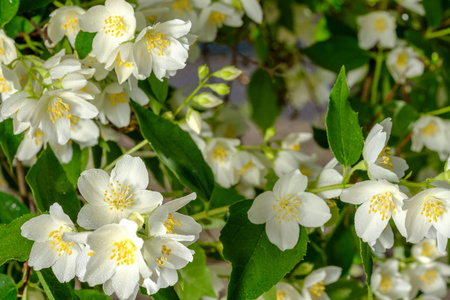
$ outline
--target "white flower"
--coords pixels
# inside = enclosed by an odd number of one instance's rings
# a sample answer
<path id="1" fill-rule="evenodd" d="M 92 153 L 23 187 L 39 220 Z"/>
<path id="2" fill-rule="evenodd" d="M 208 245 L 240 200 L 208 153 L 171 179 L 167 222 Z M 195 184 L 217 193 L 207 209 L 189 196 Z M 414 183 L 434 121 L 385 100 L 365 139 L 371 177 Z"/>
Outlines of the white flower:
<path id="1" fill-rule="evenodd" d="M 297 290 L 296 288 L 289 284 L 284 282 L 280 282 L 276 284 L 276 299 L 279 300 L 303 300 L 304 298 Z M 264 300 L 266 299 L 262 296 L 261 296 L 256 299 L 258 300 Z"/>
<path id="2" fill-rule="evenodd" d="M 0 64 L 5 64 L 5 65 L 10 63 L 17 58 L 17 53 L 14 40 L 7 36 L 2 28 L 1 30 L 0 28 Z"/>
<path id="3" fill-rule="evenodd" d="M 305 300 L 325 299 L 329 299 L 327 294 L 325 292 L 325 286 L 338 280 L 341 274 L 342 270 L 340 267 L 332 266 L 326 266 L 328 267 L 321 268 L 314 271 L 306 277 L 304 281 L 304 285 L 301 293 L 303 297 L 301 298 Z"/>
<path id="4" fill-rule="evenodd" d="M 405 79 L 422 75 L 424 70 L 424 64 L 419 58 L 418 60 L 419 55 L 414 49 L 410 47 L 406 47 L 402 46 L 394 49 L 388 54 L 386 62 L 388 69 L 396 82 L 405 83 Z"/>
<path id="5" fill-rule="evenodd" d="M 97 32 L 92 44 L 92 51 L 97 59 L 101 62 L 105 62 L 111 54 L 113 50 L 123 42 L 133 39 L 135 34 L 136 25 L 136 21 L 133 8 L 130 4 L 123 0 L 106 0 L 104 6 L 97 5 L 91 8 L 84 14 L 78 17 L 80 28 L 86 32 Z"/>
<path id="6" fill-rule="evenodd" d="M 151 277 L 144 280 L 143 285 L 147 290 L 148 294 L 155 294 L 159 289 L 174 285 L 178 279 L 177 270 L 184 267 L 193 260 L 194 251 L 187 248 L 182 242 L 192 241 L 194 237 L 192 236 L 176 235 L 161 235 L 146 241 L 143 247 L 143 254 L 148 266 L 153 272 Z"/>
<path id="7" fill-rule="evenodd" d="M 105 67 L 107 70 L 111 70 L 114 68 L 118 79 L 118 83 L 121 84 L 130 77 L 130 75 L 136 70 L 136 65 L 134 61 L 133 52 L 133 43 L 123 43 L 113 50 L 111 54 L 105 63 Z"/>
<path id="8" fill-rule="evenodd" d="M 406 211 L 406 219 L 407 241 L 413 243 L 417 243 L 423 239 L 428 234 L 431 229 L 436 230 L 434 234 L 436 239 L 439 252 L 443 253 L 447 244 L 448 238 L 450 238 L 450 216 L 449 212 L 450 202 L 450 190 L 443 188 L 431 188 L 420 192 L 404 203 L 404 208 Z"/>
<path id="9" fill-rule="evenodd" d="M 100 131 L 99 128 L 93 120 L 87 119 L 79 119 L 74 116 L 71 120 L 71 139 L 79 144 L 81 148 L 94 146 L 98 143 L 98 139 L 100 135 Z"/>
<path id="10" fill-rule="evenodd" d="M 199 112 L 195 110 L 190 107 L 189 106 L 186 115 L 186 122 L 187 124 L 195 133 L 200 134 L 202 127 L 202 118 Z"/>
<path id="11" fill-rule="evenodd" d="M 412 254 L 415 259 L 422 264 L 425 264 L 430 263 L 441 257 L 445 256 L 447 254 L 445 253 L 440 253 L 437 248 L 436 240 L 432 239 L 425 239 L 420 242 L 412 246 L 411 251 Z"/>
<path id="12" fill-rule="evenodd" d="M 405 223 L 405 218 L 406 212 L 402 211 L 403 201 L 408 198 L 404 193 L 400 192 L 399 187 L 384 180 L 375 180 L 356 183 L 354 186 L 344 190 L 341 194 L 341 201 L 357 205 L 362 204 L 357 210 L 355 216 L 355 227 L 357 235 L 365 242 L 373 242 L 378 239 L 387 226 L 391 216 L 402 236 L 406 236 Z"/>
<path id="13" fill-rule="evenodd" d="M 136 38 L 133 51 L 135 62 L 137 67 L 136 76 L 139 79 L 148 78 L 152 71 L 161 82 L 163 77 L 169 77 L 174 75 L 176 71 L 185 67 L 185 63 L 188 57 L 188 53 L 189 47 L 194 41 L 189 33 L 191 27 L 191 23 L 176 19 L 162 23 L 158 23 L 153 26 L 149 26 L 143 29 Z"/>
<path id="14" fill-rule="evenodd" d="M 422 3 L 421 4 L 422 0 L 397 0 L 397 3 L 405 8 L 410 10 L 422 16 L 426 15 L 425 14 L 425 10 Z"/>
<path id="15" fill-rule="evenodd" d="M 319 177 L 317 181 L 317 187 L 323 187 L 342 183 L 343 179 L 343 175 L 334 168 L 339 164 L 336 158 L 333 158 L 324 168 Z M 324 191 L 317 194 L 324 199 L 329 199 L 339 197 L 343 189 L 335 189 L 333 190 Z"/>
<path id="16" fill-rule="evenodd" d="M 202 10 L 199 17 L 199 26 L 197 31 L 194 33 L 198 35 L 200 41 L 205 42 L 211 42 L 215 40 L 217 34 L 218 28 L 220 28 L 224 25 L 232 27 L 240 27 L 243 23 L 242 19 L 241 14 L 232 7 L 224 3 L 219 1 L 220 2 L 215 2 L 210 5 Z"/>
<path id="17" fill-rule="evenodd" d="M 240 151 L 234 156 L 233 161 L 233 166 L 237 171 L 242 183 L 246 184 L 244 185 L 256 186 L 256 187 L 261 185 L 264 179 L 265 174 L 267 173 L 267 169 L 262 163 L 256 156 L 244 151 Z"/>
<path id="18" fill-rule="evenodd" d="M 357 16 L 357 22 L 360 28 L 358 32 L 358 39 L 359 47 L 363 49 L 369 49 L 373 47 L 378 43 L 380 47 L 387 48 L 392 48 L 395 46 L 397 38 L 396 33 L 396 21 L 394 16 L 390 13 L 386 11 L 375 11 L 362 16 Z"/>
<path id="19" fill-rule="evenodd" d="M 114 293 L 121 299 L 128 299 L 136 295 L 139 285 L 139 281 L 149 277 L 152 273 L 144 261 L 141 251 L 144 241 L 136 235 L 137 225 L 135 222 L 124 219 L 118 224 L 108 224 L 92 232 L 87 238 L 87 243 L 93 253 L 87 263 L 84 279 L 92 286 L 102 284 L 104 291 L 108 296 Z"/>
<path id="20" fill-rule="evenodd" d="M 192 200 L 196 199 L 196 193 L 192 193 L 181 198 L 169 201 L 155 209 L 150 216 L 148 222 L 149 230 L 148 232 L 150 236 L 159 236 L 172 234 L 194 236 L 194 238 L 184 243 L 187 246 L 191 244 L 197 240 L 202 229 L 202 228 L 192 217 L 176 212 L 181 208 L 188 204 Z"/>
<path id="21" fill-rule="evenodd" d="M 205 158 L 205 160 L 211 168 L 217 183 L 226 188 L 228 188 L 236 183 L 238 179 L 238 175 L 236 171 L 233 167 L 232 158 L 237 152 L 236 147 L 240 145 L 240 141 L 236 139 L 218 138 L 213 138 L 206 147 L 203 154 Z"/>
<path id="22" fill-rule="evenodd" d="M 409 275 L 411 279 L 413 285 L 413 289 L 417 290 L 421 290 L 425 294 L 439 297 L 439 299 L 443 299 L 447 293 L 447 282 L 446 277 L 450 277 L 450 266 L 444 263 L 436 262 L 430 262 L 432 263 L 418 265 Z"/>
<path id="23" fill-rule="evenodd" d="M 82 207 L 78 215 L 77 223 L 81 226 L 87 229 L 95 229 L 107 224 L 113 223 L 117 223 L 122 219 L 126 218 L 133 212 L 137 212 L 143 214 L 152 212 L 156 207 L 162 203 L 162 195 L 156 192 L 145 190 L 148 184 L 148 174 L 144 162 L 139 158 L 134 158 L 128 155 L 126 155 L 118 161 L 110 176 L 104 171 L 100 169 L 92 169 L 84 171 L 80 176 L 78 180 L 78 187 L 81 194 L 88 203 Z"/>
<path id="24" fill-rule="evenodd" d="M 84 66 L 89 67 L 95 70 L 93 77 L 98 81 L 105 79 L 106 77 L 109 73 L 109 71 L 105 69 L 105 63 L 100 63 L 91 51 L 90 55 L 89 55 L 82 60 L 81 61 Z"/>
<path id="25" fill-rule="evenodd" d="M 39 100 L 31 117 L 30 122 L 33 129 L 31 133 L 33 135 L 38 127 L 43 131 L 47 139 L 59 144 L 65 144 L 70 139 L 71 127 L 71 118 L 76 117 L 86 119 L 90 119 L 96 117 L 98 113 L 98 109 L 86 100 L 92 99 L 92 95 L 82 92 L 78 92 L 65 89 L 65 90 L 46 91 Z"/>
<path id="26" fill-rule="evenodd" d="M 301 152 L 301 144 L 302 144 L 312 139 L 312 133 L 301 132 L 299 133 L 295 132 L 289 134 L 282 140 L 281 147 L 283 150 L 278 152 L 276 157 L 274 161 L 274 171 L 276 175 L 280 177 L 285 174 L 300 168 L 301 164 L 315 159 L 315 156 L 309 156 Z"/>
<path id="27" fill-rule="evenodd" d="M 257 23 L 261 23 L 263 18 L 263 13 L 260 2 L 256 0 L 240 0 L 241 3 L 244 11 L 248 17 L 252 20 Z"/>
<path id="28" fill-rule="evenodd" d="M 413 126 L 411 139 L 412 141 L 411 150 L 416 152 L 420 152 L 424 145 L 431 150 L 437 152 L 442 160 L 446 160 L 450 152 L 450 123 L 438 117 L 432 116 L 422 116 Z"/>
<path id="29" fill-rule="evenodd" d="M 107 85 L 102 92 L 94 101 L 95 106 L 99 109 L 99 120 L 104 124 L 108 124 L 107 119 L 113 124 L 118 127 L 125 127 L 129 125 L 130 121 L 130 117 L 131 111 L 129 101 L 129 94 L 124 91 L 124 87 L 116 82 Z"/>
<path id="30" fill-rule="evenodd" d="M 65 35 L 73 49 L 75 45 L 75 40 L 80 28 L 79 29 L 78 22 L 78 17 L 86 12 L 85 10 L 77 6 L 65 6 L 55 10 L 50 14 L 50 18 L 47 29 L 47 33 L 53 44 L 55 44 L 62 40 Z"/>
<path id="31" fill-rule="evenodd" d="M 411 284 L 404 279 L 402 277 L 399 272 L 399 263 L 396 259 L 388 260 L 380 265 L 374 270 L 371 281 L 371 285 L 373 292 L 378 298 L 382 300 L 386 300 L 397 299 L 407 297 L 411 289 Z"/>
<path id="32" fill-rule="evenodd" d="M 388 249 L 392 248 L 394 244 L 394 235 L 392 229 L 389 224 L 388 224 L 379 237 L 374 241 L 372 241 L 368 242 L 368 243 L 372 250 L 378 252 L 383 253 Z"/>
<path id="33" fill-rule="evenodd" d="M 375 125 L 369 133 L 365 141 L 363 151 L 364 160 L 367 162 L 368 168 L 368 172 L 371 178 L 376 179 L 385 179 L 392 182 L 397 182 L 404 174 L 408 167 L 404 159 L 391 155 L 391 148 L 386 145 L 389 139 L 392 125 L 391 119 L 387 118 L 380 123 Z"/>
<path id="34" fill-rule="evenodd" d="M 73 223 L 67 215 L 63 211 L 61 207 L 58 203 L 54 203 L 49 209 L 50 215 L 45 214 L 35 217 L 23 224 L 21 228 L 21 235 L 35 242 L 32 247 L 28 263 L 32 267 L 37 270 L 45 268 L 51 267 L 55 275 L 60 282 L 67 282 L 74 278 L 75 274 L 76 260 L 78 254 L 81 250 L 81 246 L 75 243 L 63 241 L 62 237 L 65 232 L 74 232 L 75 228 Z"/>
<path id="35" fill-rule="evenodd" d="M 307 186 L 308 178 L 301 174 L 298 169 L 283 176 L 276 182 L 272 191 L 267 191 L 257 196 L 248 212 L 249 219 L 252 223 L 259 224 L 266 224 L 266 232 L 269 240 L 283 251 L 294 247 L 297 243 L 299 235 L 299 224 L 306 227 L 319 227 L 326 223 L 331 217 L 330 210 L 325 201 L 312 193 L 304 192 Z"/>

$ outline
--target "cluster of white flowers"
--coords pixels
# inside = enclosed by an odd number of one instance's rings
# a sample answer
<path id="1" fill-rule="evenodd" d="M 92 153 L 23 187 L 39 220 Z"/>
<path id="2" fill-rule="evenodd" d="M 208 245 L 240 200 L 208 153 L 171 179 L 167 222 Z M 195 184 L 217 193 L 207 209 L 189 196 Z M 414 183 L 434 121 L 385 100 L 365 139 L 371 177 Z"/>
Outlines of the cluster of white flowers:
<path id="1" fill-rule="evenodd" d="M 157 192 L 146 190 L 148 183 L 148 175 L 145 165 L 141 159 L 125 155 L 116 165 L 110 175 L 99 169 L 90 169 L 83 172 L 77 182 L 81 194 L 88 203 L 80 210 L 77 220 L 78 225 L 89 231 L 77 231 L 73 222 L 63 211 L 57 202 L 50 207 L 50 214 L 43 214 L 28 221 L 21 227 L 23 236 L 34 241 L 28 264 L 37 270 L 51 267 L 59 281 L 66 282 L 76 277 L 92 286 L 102 284 L 104 292 L 108 295 L 115 293 L 120 299 L 134 299 L 140 285 L 146 288 L 149 294 L 156 293 L 159 289 L 174 285 L 178 280 L 177 270 L 182 268 L 192 260 L 194 252 L 187 247 L 198 239 L 202 227 L 190 217 L 176 211 L 197 197 L 195 193 L 164 203 L 162 195 Z"/>
<path id="2" fill-rule="evenodd" d="M 386 261 L 376 266 L 372 276 L 371 286 L 375 295 L 380 299 L 390 300 L 391 299 L 416 299 L 420 290 L 422 299 L 443 299 L 447 293 L 447 280 L 450 275 L 450 269 L 449 265 L 438 260 L 447 255 L 439 252 L 436 246 L 437 241 L 426 239 L 412 247 L 411 253 L 415 261 L 407 264 L 400 264 L 398 260 L 393 258 Z"/>
<path id="3" fill-rule="evenodd" d="M 450 154 L 450 122 L 446 120 L 440 118 L 436 116 L 427 115 L 422 117 L 414 123 L 412 131 L 411 141 L 412 140 L 411 150 L 416 152 L 420 152 L 424 146 L 429 149 L 438 153 L 441 160 L 446 160 Z"/>

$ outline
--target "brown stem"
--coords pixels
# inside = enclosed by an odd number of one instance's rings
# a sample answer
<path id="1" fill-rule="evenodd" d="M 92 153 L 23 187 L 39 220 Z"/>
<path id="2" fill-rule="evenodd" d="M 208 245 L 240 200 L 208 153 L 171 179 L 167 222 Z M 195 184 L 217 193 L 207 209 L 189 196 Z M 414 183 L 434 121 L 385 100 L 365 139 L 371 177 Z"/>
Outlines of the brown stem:
<path id="1" fill-rule="evenodd" d="M 28 261 L 27 260 L 24 264 L 24 272 L 23 283 L 18 292 L 18 298 L 24 297 L 23 296 L 23 294 L 26 287 L 27 286 L 31 271 L 31 267 L 28 265 Z"/>
<path id="2" fill-rule="evenodd" d="M 36 206 L 34 202 L 35 201 L 30 200 L 25 179 L 25 174 L 22 163 L 18 160 L 16 160 L 16 168 L 18 184 L 20 196 L 23 201 L 29 208 L 31 213 L 36 213 Z"/>
<path id="3" fill-rule="evenodd" d="M 412 130 L 405 138 L 405 139 L 400 142 L 396 149 L 395 154 L 397 156 L 399 156 L 400 153 L 402 148 L 408 143 L 411 138 L 412 134 Z"/>
<path id="4" fill-rule="evenodd" d="M 30 18 L 28 20 L 33 26 L 39 34 L 44 42 L 47 42 L 50 46 L 52 43 L 52 42 L 48 36 L 46 32 L 47 23 L 42 29 L 35 21 Z"/>

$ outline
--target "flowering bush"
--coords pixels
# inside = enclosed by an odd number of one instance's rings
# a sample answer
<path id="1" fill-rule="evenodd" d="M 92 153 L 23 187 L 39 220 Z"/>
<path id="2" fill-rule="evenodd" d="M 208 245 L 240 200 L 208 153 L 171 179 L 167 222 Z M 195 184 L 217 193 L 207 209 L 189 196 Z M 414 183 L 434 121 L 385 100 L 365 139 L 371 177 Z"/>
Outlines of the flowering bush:
<path id="1" fill-rule="evenodd" d="M 258 299 L 448 299 L 450 218 L 450 54 L 450 2 L 441 0 L 302 1 L 298 0 L 72 0 L 65 1 L 0 0 L 0 299 L 153 299 L 157 300 Z"/>

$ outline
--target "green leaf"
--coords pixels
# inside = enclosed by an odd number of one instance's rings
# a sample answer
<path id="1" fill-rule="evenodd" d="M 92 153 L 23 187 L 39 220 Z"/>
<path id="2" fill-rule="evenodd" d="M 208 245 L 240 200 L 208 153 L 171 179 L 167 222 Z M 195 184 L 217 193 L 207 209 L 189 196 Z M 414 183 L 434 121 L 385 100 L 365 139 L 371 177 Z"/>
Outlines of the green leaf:
<path id="1" fill-rule="evenodd" d="M 217 208 L 231 205 L 237 202 L 246 199 L 241 195 L 234 189 L 230 189 L 224 188 L 217 184 L 216 183 L 211 197 L 209 209 L 213 209 Z"/>
<path id="2" fill-rule="evenodd" d="M 82 164 L 82 152 L 79 147 L 78 144 L 74 143 L 73 145 L 72 143 L 73 152 L 72 159 L 69 163 L 65 164 L 62 164 L 62 166 L 67 175 L 68 180 L 72 183 L 72 184 L 76 189 L 78 178 L 82 171 L 85 167 L 86 166 Z M 85 148 L 86 151 L 89 148 Z"/>
<path id="3" fill-rule="evenodd" d="M 78 34 L 77 35 L 75 42 L 75 50 L 77 51 L 79 59 L 83 59 L 89 55 L 89 54 L 92 50 L 92 42 L 96 34 L 97 33 L 91 33 L 80 30 Z"/>
<path id="4" fill-rule="evenodd" d="M 366 289 L 357 282 L 355 280 L 343 278 L 327 286 L 325 291 L 330 299 L 338 300 L 357 299 L 363 299 L 366 293 Z"/>
<path id="5" fill-rule="evenodd" d="M 437 27 L 441 24 L 442 20 L 443 13 L 442 6 L 442 1 L 440 0 L 427 0 L 422 2 L 423 5 L 425 10 L 425 14 L 429 27 L 433 27 L 431 28 Z"/>
<path id="6" fill-rule="evenodd" d="M 20 1 L 18 0 L 1 0 L 0 3 L 0 27 L 2 27 L 12 19 L 16 14 L 18 10 Z"/>
<path id="7" fill-rule="evenodd" d="M 61 205 L 65 213 L 69 215 L 73 221 L 76 221 L 78 211 L 80 210 L 80 202 L 77 197 L 74 187 L 67 177 L 66 173 L 51 149 L 51 147 L 47 147 L 38 158 L 36 162 L 27 173 L 26 180 L 30 187 L 36 203 L 37 209 L 41 212 L 48 211 L 50 206 L 56 202 Z"/>
<path id="8" fill-rule="evenodd" d="M 360 251 L 361 259 L 366 276 L 366 280 L 365 281 L 368 288 L 368 300 L 372 300 L 373 298 L 372 292 L 370 287 L 371 285 L 371 279 L 373 268 L 373 262 L 371 250 L 369 245 L 360 239 Z"/>
<path id="9" fill-rule="evenodd" d="M 251 200 L 245 200 L 235 204 L 230 207 L 230 216 L 227 223 L 221 232 L 220 240 L 223 244 L 223 251 L 224 257 L 232 263 L 232 271 L 228 288 L 228 299 L 255 299 L 265 292 L 269 290 L 284 277 L 286 273 L 292 270 L 296 264 L 302 260 L 306 252 L 308 239 L 308 236 L 305 229 L 301 227 L 298 244 L 293 249 L 282 251 L 269 241 L 265 231 L 265 224 L 258 225 L 251 223 L 248 219 L 247 213 L 252 204 Z"/>
<path id="10" fill-rule="evenodd" d="M 312 126 L 313 132 L 313 136 L 316 143 L 321 147 L 325 149 L 329 149 L 329 146 L 327 138 L 326 130 Z"/>
<path id="11" fill-rule="evenodd" d="M 426 57 L 431 58 L 432 52 L 432 48 L 429 42 L 424 36 L 423 34 L 417 31 L 411 30 L 407 30 L 405 33 L 405 39 L 410 43 L 423 51 Z"/>
<path id="12" fill-rule="evenodd" d="M 327 261 L 328 265 L 333 265 L 341 267 L 343 275 L 347 274 L 352 264 L 353 260 L 353 254 L 355 253 L 355 249 L 353 247 L 353 238 L 351 230 L 345 226 L 344 222 L 340 222 L 327 244 L 325 251 L 327 255 Z"/>
<path id="13" fill-rule="evenodd" d="M 161 187 L 165 187 L 164 174 L 160 166 L 160 162 L 158 158 L 156 157 L 145 157 L 143 158 L 142 158 L 147 167 L 149 168 L 157 182 Z"/>
<path id="14" fill-rule="evenodd" d="M 164 103 L 167 98 L 168 94 L 169 86 L 167 78 L 163 78 L 163 81 L 161 81 L 157 78 L 156 77 L 153 72 L 152 72 L 148 80 L 150 84 L 151 89 L 154 95 L 158 102 L 163 103 Z"/>
<path id="15" fill-rule="evenodd" d="M 332 71 L 338 73 L 343 64 L 348 71 L 361 67 L 369 62 L 370 57 L 368 51 L 359 48 L 357 40 L 355 38 L 348 36 L 332 36 L 329 40 L 316 43 L 308 48 L 303 49 L 303 53 L 307 55 L 316 65 Z"/>
<path id="16" fill-rule="evenodd" d="M 48 5 L 54 1 L 55 0 L 38 0 L 40 1 L 34 0 L 21 0 L 20 3 L 19 9 L 19 13 L 27 12 L 38 9 L 39 8 L 48 6 Z M 5 0 L 1 0 L 3 1 Z"/>
<path id="17" fill-rule="evenodd" d="M 0 299 L 5 300 L 16 300 L 17 298 L 17 294 L 18 292 L 14 281 L 12 278 L 5 274 L 0 274 Z"/>
<path id="18" fill-rule="evenodd" d="M 292 0 L 285 0 L 277 3 L 278 6 L 281 14 L 279 20 L 280 24 L 287 28 L 288 29 L 293 32 L 294 30 L 294 18 L 293 7 L 294 1 Z"/>
<path id="19" fill-rule="evenodd" d="M 151 144 L 162 163 L 166 165 L 175 175 L 179 181 L 193 191 L 197 193 L 198 198 L 207 201 L 211 196 L 214 186 L 214 178 L 211 169 L 206 163 L 202 154 L 188 133 L 184 131 L 177 125 L 161 117 L 157 116 L 151 111 L 132 101 L 131 105 L 137 116 L 141 131 L 143 135 Z"/>
<path id="20" fill-rule="evenodd" d="M 11 222 L 15 219 L 25 214 L 30 213 L 29 209 L 25 205 L 20 202 L 14 197 L 6 193 L 0 192 L 0 224 L 7 224 Z"/>
<path id="21" fill-rule="evenodd" d="M 215 293 L 212 287 L 211 275 L 209 270 L 206 266 L 206 255 L 202 248 L 197 244 L 192 244 L 189 248 L 195 251 L 194 258 L 192 262 L 191 262 L 183 268 L 179 270 L 180 277 L 175 289 L 178 295 L 181 300 L 197 300 L 203 298 L 201 296 L 216 297 Z"/>
<path id="22" fill-rule="evenodd" d="M 74 291 L 77 297 L 81 300 L 109 300 L 112 298 L 98 291 L 94 290 L 76 290 Z"/>
<path id="23" fill-rule="evenodd" d="M 178 300 L 180 299 L 172 286 L 169 286 L 169 287 L 162 289 L 161 289 L 155 294 L 151 295 L 151 299 L 152 298 L 155 300 Z M 142 294 L 146 294 L 146 289 L 141 287 L 140 290 L 140 291 Z"/>
<path id="24" fill-rule="evenodd" d="M 2 265 L 6 262 L 10 260 L 26 261 L 29 257 L 33 241 L 27 239 L 21 236 L 21 226 L 27 221 L 36 216 L 33 214 L 27 214 L 13 221 L 9 224 L 5 225 L 0 225 L 0 265 Z"/>
<path id="25" fill-rule="evenodd" d="M 56 277 L 53 272 L 51 268 L 47 268 L 39 271 L 35 271 L 38 275 L 40 281 L 48 298 L 52 297 L 57 300 L 60 299 L 79 299 L 75 294 L 74 290 L 70 283 L 61 283 Z"/>
<path id="26" fill-rule="evenodd" d="M 252 120 L 264 131 L 273 125 L 275 121 L 283 109 L 278 104 L 277 90 L 278 90 L 276 82 L 274 83 L 269 73 L 261 69 L 257 69 L 253 74 L 249 83 L 247 92 L 252 108 Z"/>
<path id="27" fill-rule="evenodd" d="M 330 95 L 330 100 L 326 117 L 326 126 L 328 142 L 334 155 L 340 164 L 347 166 L 354 164 L 360 158 L 363 142 L 363 138 L 361 128 L 358 122 L 358 116 L 352 109 L 348 100 L 349 89 L 346 83 L 345 73 L 345 69 L 343 66 Z"/>
<path id="28" fill-rule="evenodd" d="M 23 134 L 18 135 L 14 135 L 13 130 L 13 119 L 7 119 L 0 123 L 0 145 L 4 153 L 11 168 L 12 168 L 12 162 L 19 146 L 23 138 Z"/>

